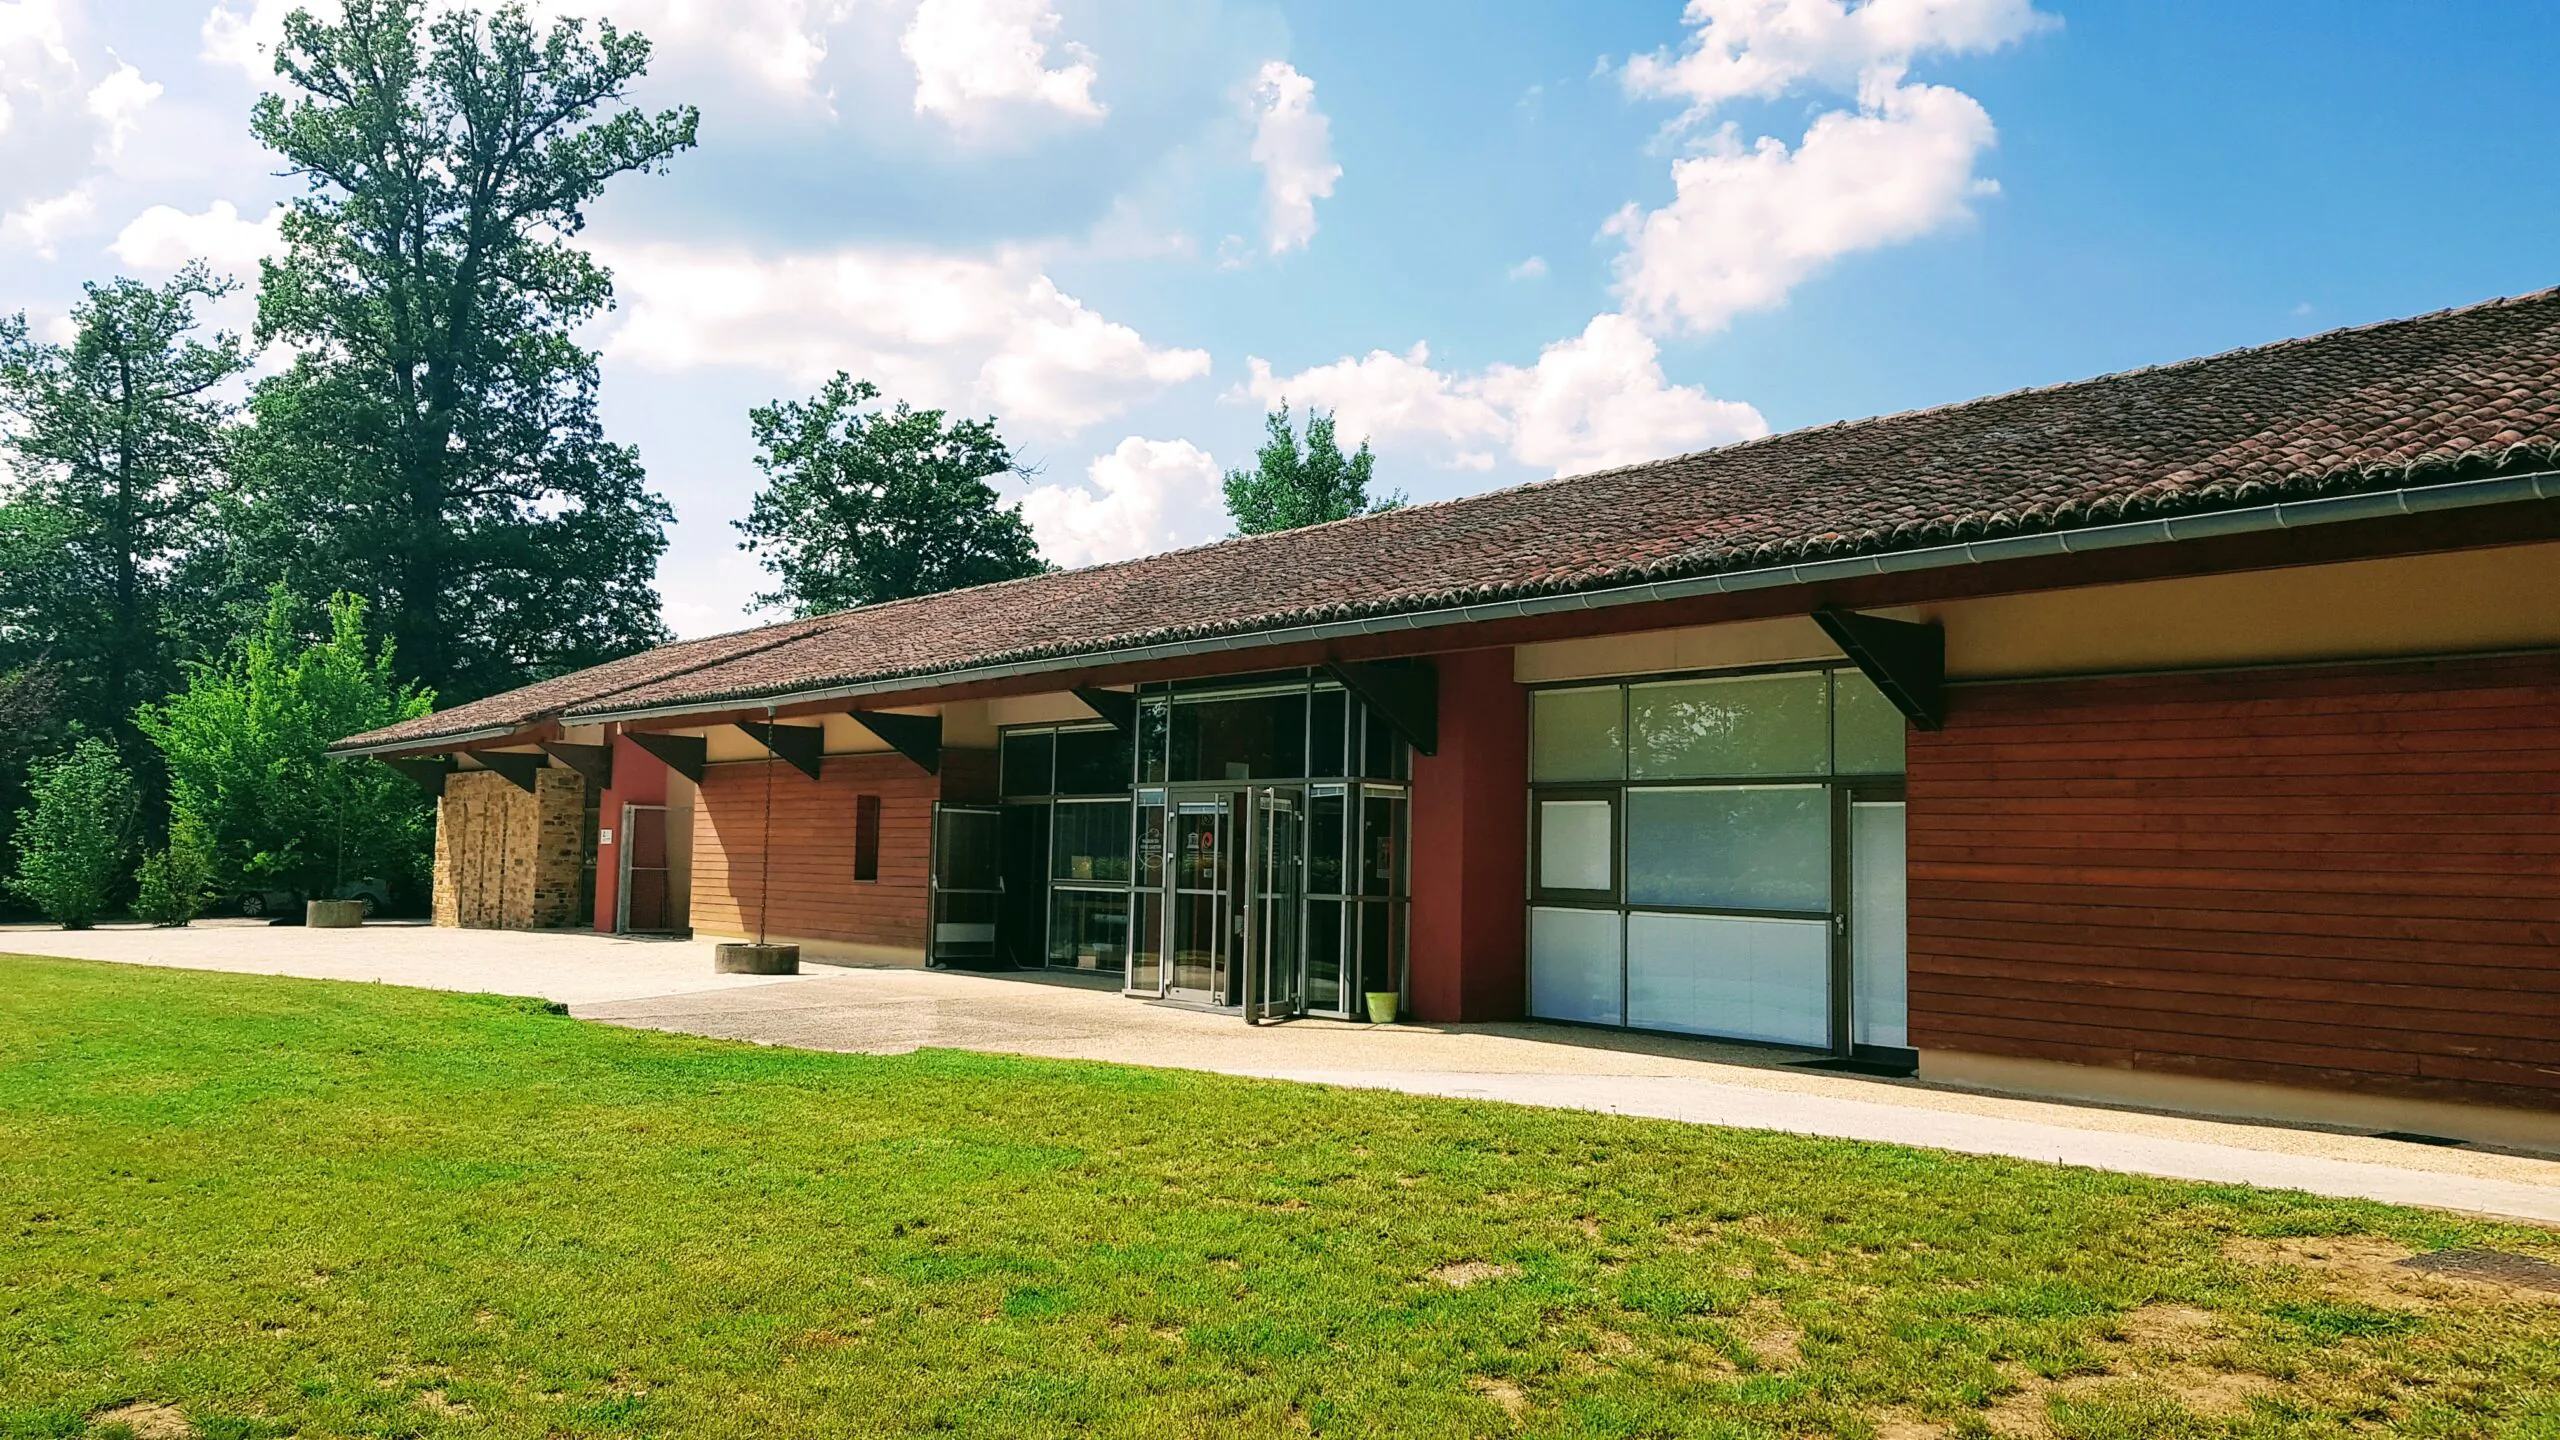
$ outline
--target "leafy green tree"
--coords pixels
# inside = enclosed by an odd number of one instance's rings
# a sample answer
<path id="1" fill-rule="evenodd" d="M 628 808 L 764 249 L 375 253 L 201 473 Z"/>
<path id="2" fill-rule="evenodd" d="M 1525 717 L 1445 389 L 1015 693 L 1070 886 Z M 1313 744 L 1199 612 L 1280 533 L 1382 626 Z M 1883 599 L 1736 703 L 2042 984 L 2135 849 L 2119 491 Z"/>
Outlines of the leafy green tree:
<path id="1" fill-rule="evenodd" d="M 257 336 L 296 347 L 295 363 L 256 389 L 253 432 L 238 467 L 245 493 L 228 567 L 236 585 L 282 576 L 306 597 L 346 590 L 380 601 L 405 674 L 454 702 L 642 648 L 666 638 L 652 581 L 671 511 L 647 486 L 636 450 L 607 441 L 597 415 L 597 363 L 573 332 L 611 304 L 610 274 L 574 243 L 589 205 L 622 173 L 655 171 L 696 142 L 697 113 L 689 107 L 647 113 L 624 103 L 650 56 L 643 36 L 563 18 L 539 34 L 518 5 L 485 14 L 412 0 L 347 0 L 335 23 L 299 11 L 288 19 L 275 67 L 292 92 L 261 97 L 250 128 L 307 187 L 281 224 L 286 253 L 263 264 Z"/>
<path id="2" fill-rule="evenodd" d="M 172 824 L 167 846 L 146 853 L 137 871 L 134 910 L 138 917 L 155 926 L 182 927 L 204 912 L 213 897 L 213 852 L 200 821 L 183 815 Z"/>
<path id="3" fill-rule="evenodd" d="M 162 287 L 125 279 L 90 284 L 69 317 L 75 332 L 66 346 L 31 339 L 24 315 L 0 318 L 0 429 L 6 432 L 7 502 L 0 506 L 0 633 L 50 666 L 72 714 L 131 753 L 140 748 L 128 717 L 137 701 L 165 694 L 175 676 L 177 611 L 199 609 L 174 579 L 176 560 L 198 543 L 208 502 L 220 482 L 235 405 L 225 387 L 250 365 L 241 341 L 226 333 L 199 336 L 196 307 L 231 292 L 233 286 L 192 265 Z"/>
<path id="4" fill-rule="evenodd" d="M 1372 504 L 1368 491 L 1375 460 L 1365 438 L 1349 457 L 1339 449 L 1333 413 L 1310 410 L 1303 442 L 1293 429 L 1290 409 L 1285 402 L 1266 417 L 1267 438 L 1258 451 L 1256 468 L 1226 472 L 1223 483 L 1226 505 L 1239 534 L 1249 535 L 1292 529 L 1395 508 L 1405 503 L 1401 491 Z"/>
<path id="5" fill-rule="evenodd" d="M 297 630 L 300 603 L 281 585 L 271 592 L 263 623 L 224 662 L 194 666 L 184 690 L 139 715 L 140 726 L 161 750 L 170 779 L 173 825 L 201 826 L 215 877 L 226 888 L 272 887 L 317 896 L 348 880 L 370 876 L 413 887 L 423 876 L 431 837 L 431 811 L 415 785 L 373 762 L 332 762 L 324 751 L 336 739 L 427 713 L 433 698 L 398 678 L 391 644 L 368 646 L 361 598 L 340 594 L 326 603 L 327 639 L 308 643 Z"/>
<path id="6" fill-rule="evenodd" d="M 59 690 L 54 673 L 41 663 L 0 671 L 0 876 L 9 873 L 15 823 L 27 800 L 27 784 L 35 762 L 62 749 L 68 720 L 61 712 Z M 0 883 L 0 911 L 14 895 L 5 883 Z"/>
<path id="7" fill-rule="evenodd" d="M 48 917 L 68 929 L 87 929 L 106 913 L 126 873 L 139 797 L 132 778 L 112 746 L 94 736 L 80 740 L 68 753 L 38 762 L 29 781 L 30 803 L 20 816 L 16 832 L 17 861 L 11 887 Z"/>
<path id="8" fill-rule="evenodd" d="M 987 480 L 1019 469 L 992 421 L 948 420 L 941 410 L 865 409 L 881 397 L 876 386 L 839 373 L 811 401 L 777 401 L 749 413 L 766 479 L 745 520 L 733 523 L 745 537 L 741 545 L 781 582 L 756 602 L 812 615 L 1042 573 L 1048 569 L 1018 505 L 1005 506 Z"/>

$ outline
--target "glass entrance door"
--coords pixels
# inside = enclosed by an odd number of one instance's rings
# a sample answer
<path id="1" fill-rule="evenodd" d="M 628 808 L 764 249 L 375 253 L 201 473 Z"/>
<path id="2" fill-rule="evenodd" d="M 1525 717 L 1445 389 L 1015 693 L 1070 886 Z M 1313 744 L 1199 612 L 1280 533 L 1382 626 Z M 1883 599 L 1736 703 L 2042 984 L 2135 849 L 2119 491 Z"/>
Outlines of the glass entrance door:
<path id="1" fill-rule="evenodd" d="M 1285 1019 L 1306 1013 L 1307 990 L 1305 928 L 1307 815 L 1305 787 L 1252 785 L 1204 790 L 1176 788 L 1162 811 L 1165 835 L 1161 904 L 1168 914 L 1162 998 L 1200 1005 L 1240 1008 L 1249 1020 Z"/>
<path id="2" fill-rule="evenodd" d="M 1303 793 L 1294 788 L 1257 788 L 1253 793 L 1254 830 L 1248 854 L 1253 878 L 1248 935 L 1251 949 L 1246 1017 L 1255 1022 L 1293 1018 L 1305 1012 L 1305 952 L 1301 940 L 1305 893 L 1305 810 Z"/>
<path id="3" fill-rule="evenodd" d="M 1245 925 L 1240 881 L 1244 878 L 1238 822 L 1247 794 L 1241 792 L 1183 796 L 1172 807 L 1168 902 L 1172 920 L 1164 997 L 1204 1005 L 1234 1005 L 1241 975 L 1238 967 Z"/>

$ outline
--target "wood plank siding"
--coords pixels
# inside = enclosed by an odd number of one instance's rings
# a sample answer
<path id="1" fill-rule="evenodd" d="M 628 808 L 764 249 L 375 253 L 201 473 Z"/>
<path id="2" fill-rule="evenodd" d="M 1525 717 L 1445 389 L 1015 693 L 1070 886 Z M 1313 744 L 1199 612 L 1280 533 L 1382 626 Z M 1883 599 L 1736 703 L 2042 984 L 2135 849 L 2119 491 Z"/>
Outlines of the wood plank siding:
<path id="1" fill-rule="evenodd" d="M 2560 658 L 2535 657 L 1957 687 L 1943 732 L 1911 735 L 1909 756 L 1911 1028 L 1916 1046 L 2219 1078 L 2560 1109 Z"/>
<path id="2" fill-rule="evenodd" d="M 764 929 L 773 936 L 922 950 L 925 944 L 931 815 L 941 782 L 896 754 L 827 755 L 815 782 L 787 765 L 776 766 L 772 778 L 772 898 Z M 703 779 L 694 811 L 693 925 L 706 933 L 752 935 L 757 931 L 765 825 L 765 765 L 746 762 L 712 765 Z M 878 879 L 854 880 L 857 798 L 865 794 L 881 799 Z"/>

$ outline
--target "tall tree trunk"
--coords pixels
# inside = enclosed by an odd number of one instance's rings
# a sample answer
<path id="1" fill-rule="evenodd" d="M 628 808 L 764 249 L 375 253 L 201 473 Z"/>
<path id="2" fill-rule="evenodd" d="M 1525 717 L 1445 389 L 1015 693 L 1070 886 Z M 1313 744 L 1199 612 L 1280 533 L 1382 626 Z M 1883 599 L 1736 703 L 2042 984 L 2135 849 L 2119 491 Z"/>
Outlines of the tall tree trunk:
<path id="1" fill-rule="evenodd" d="M 140 604 L 135 530 L 137 501 L 134 493 L 136 404 L 130 356 L 118 358 L 119 383 L 116 473 L 112 478 L 109 536 L 115 575 L 110 644 L 103 678 L 107 710 L 118 750 L 130 758 L 134 748 L 129 689 L 135 648 L 140 642 L 138 609 Z"/>

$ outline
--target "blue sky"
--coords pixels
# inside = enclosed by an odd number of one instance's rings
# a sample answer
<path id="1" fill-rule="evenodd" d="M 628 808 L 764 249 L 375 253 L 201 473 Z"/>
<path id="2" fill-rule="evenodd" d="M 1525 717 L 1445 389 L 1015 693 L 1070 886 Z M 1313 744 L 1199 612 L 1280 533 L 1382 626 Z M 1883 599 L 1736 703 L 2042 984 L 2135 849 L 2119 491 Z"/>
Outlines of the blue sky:
<path id="1" fill-rule="evenodd" d="M 680 633 L 733 628 L 761 578 L 729 530 L 755 486 L 744 411 L 847 368 L 916 403 L 994 414 L 1036 474 L 1013 484 L 1054 559 L 1087 564 L 1220 535 L 1217 471 L 1249 460 L 1266 404 L 1281 396 L 1338 409 L 1346 432 L 1373 437 L 1384 484 L 1427 500 L 1830 420 L 1942 403 L 2535 289 L 2559 281 L 2560 121 L 2545 98 L 2560 12 L 2545 4 L 1996 0 L 1278 3 L 1198 0 L 542 0 L 548 13 L 608 15 L 658 43 L 645 101 L 699 103 L 705 142 L 664 177 L 627 177 L 597 210 L 587 238 L 618 272 L 621 308 L 598 327 L 609 428 L 635 444 L 680 517 L 660 584 Z M 282 185 L 244 131 L 287 0 L 0 0 L 0 306 L 55 325 L 85 278 L 162 275 L 190 253 L 251 273 Z"/>

